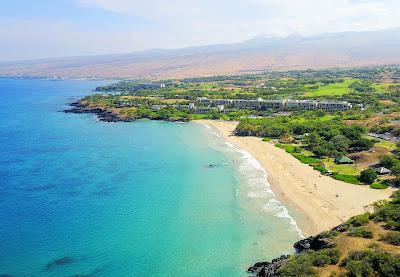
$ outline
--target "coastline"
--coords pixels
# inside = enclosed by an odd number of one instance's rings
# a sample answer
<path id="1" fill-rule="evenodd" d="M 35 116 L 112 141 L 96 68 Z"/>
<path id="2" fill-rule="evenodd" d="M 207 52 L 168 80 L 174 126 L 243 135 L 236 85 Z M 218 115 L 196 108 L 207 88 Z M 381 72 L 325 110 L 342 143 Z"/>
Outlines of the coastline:
<path id="1" fill-rule="evenodd" d="M 390 188 L 383 190 L 374 190 L 367 187 L 348 184 L 322 175 L 309 166 L 300 162 L 282 149 L 275 147 L 272 143 L 263 141 L 259 138 L 255 137 L 239 137 L 231 135 L 238 122 L 206 120 L 200 120 L 196 122 L 205 124 L 217 130 L 223 139 L 240 149 L 244 150 L 254 157 L 260 164 L 267 174 L 267 178 L 272 190 L 279 201 L 288 206 L 295 212 L 292 216 L 301 230 L 306 235 L 314 235 L 332 228 L 342 223 L 352 216 L 365 212 L 365 207 L 379 200 L 386 199 L 393 193 L 394 189 Z"/>

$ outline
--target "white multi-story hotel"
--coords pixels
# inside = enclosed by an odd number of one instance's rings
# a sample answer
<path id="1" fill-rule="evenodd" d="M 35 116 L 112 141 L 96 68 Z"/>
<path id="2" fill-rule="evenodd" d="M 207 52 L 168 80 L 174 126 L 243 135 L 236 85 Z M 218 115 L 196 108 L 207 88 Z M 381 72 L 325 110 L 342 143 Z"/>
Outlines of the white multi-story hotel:
<path id="1" fill-rule="evenodd" d="M 292 110 L 317 110 L 319 109 L 329 111 L 345 111 L 350 109 L 353 107 L 350 103 L 343 101 L 337 101 L 333 102 L 327 101 L 305 100 L 264 100 L 260 98 L 255 100 L 239 99 L 209 99 L 205 97 L 197 98 L 196 104 L 209 107 L 216 107 L 222 105 L 226 108 L 249 109 L 255 109 L 262 110 L 269 109 Z"/>

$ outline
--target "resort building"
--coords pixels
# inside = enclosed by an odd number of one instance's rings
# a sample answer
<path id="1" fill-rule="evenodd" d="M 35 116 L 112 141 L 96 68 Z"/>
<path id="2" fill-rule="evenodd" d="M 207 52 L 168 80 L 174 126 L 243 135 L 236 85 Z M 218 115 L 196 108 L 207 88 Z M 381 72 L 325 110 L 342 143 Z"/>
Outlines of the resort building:
<path id="1" fill-rule="evenodd" d="M 167 86 L 163 83 L 142 83 L 138 84 L 138 87 L 142 89 L 155 89 L 164 88 Z"/>
<path id="2" fill-rule="evenodd" d="M 242 109 L 264 110 L 268 110 L 270 109 L 283 111 L 300 110 L 319 110 L 317 109 L 328 111 L 345 111 L 351 109 L 352 105 L 347 102 L 333 102 L 309 100 L 264 100 L 260 98 L 254 100 L 244 99 L 209 99 L 205 97 L 199 97 L 195 102 L 183 105 L 179 104 L 168 106 L 178 110 L 190 110 L 200 114 L 207 113 L 213 109 L 221 113 Z M 159 110 L 168 107 L 167 105 L 153 105 L 152 110 Z"/>
<path id="3" fill-rule="evenodd" d="M 351 159 L 347 157 L 343 156 L 341 157 L 339 157 L 335 159 L 335 163 L 340 164 L 352 164 L 355 162 Z"/>
<path id="4" fill-rule="evenodd" d="M 225 108 L 244 109 L 250 109 L 265 110 L 269 109 L 286 110 L 317 110 L 319 109 L 329 111 L 345 111 L 351 109 L 352 107 L 351 103 L 340 101 L 330 102 L 326 101 L 306 100 L 264 100 L 260 98 L 254 100 L 242 99 L 209 99 L 205 97 L 201 97 L 196 99 L 196 104 L 209 107 L 217 107 L 220 105 L 224 105 Z"/>
<path id="5" fill-rule="evenodd" d="M 376 174 L 383 175 L 390 175 L 392 173 L 391 170 L 384 167 L 380 167 L 373 169 L 378 173 Z"/>

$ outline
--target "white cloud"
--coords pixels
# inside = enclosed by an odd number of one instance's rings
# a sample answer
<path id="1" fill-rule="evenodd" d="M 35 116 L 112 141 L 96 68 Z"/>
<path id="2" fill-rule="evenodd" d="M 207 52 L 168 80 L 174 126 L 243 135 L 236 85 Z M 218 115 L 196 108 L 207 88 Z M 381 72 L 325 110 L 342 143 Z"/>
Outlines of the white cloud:
<path id="1" fill-rule="evenodd" d="M 79 7 L 84 8 L 86 12 L 96 13 L 96 9 L 146 19 L 138 25 L 134 21 L 125 22 L 123 26 L 116 26 L 112 32 L 104 30 L 88 30 L 82 27 L 80 21 L 62 22 L 49 22 L 44 19 L 39 22 L 21 20 L 9 21 L 0 19 L 0 37 L 5 43 L 0 44 L 0 60 L 18 57 L 58 56 L 129 52 L 149 48 L 171 48 L 219 43 L 239 42 L 259 35 L 276 36 L 284 36 L 292 34 L 310 35 L 329 32 L 376 30 L 400 26 L 400 6 L 397 0 L 240 0 L 71 0 Z M 29 45 L 31 46 L 23 51 L 20 45 Z"/>
<path id="2" fill-rule="evenodd" d="M 96 7 L 115 12 L 143 17 L 159 23 L 166 24 L 172 28 L 171 32 L 193 28 L 192 32 L 205 32 L 201 36 L 206 41 L 208 34 L 221 33 L 220 39 L 228 41 L 239 40 L 245 34 L 254 33 L 258 34 L 287 35 L 293 33 L 298 33 L 306 35 L 319 33 L 352 30 L 362 30 L 381 29 L 400 26 L 400 6 L 396 0 L 309 0 L 218 0 L 139 0 L 78 0 L 80 5 L 92 7 Z"/>

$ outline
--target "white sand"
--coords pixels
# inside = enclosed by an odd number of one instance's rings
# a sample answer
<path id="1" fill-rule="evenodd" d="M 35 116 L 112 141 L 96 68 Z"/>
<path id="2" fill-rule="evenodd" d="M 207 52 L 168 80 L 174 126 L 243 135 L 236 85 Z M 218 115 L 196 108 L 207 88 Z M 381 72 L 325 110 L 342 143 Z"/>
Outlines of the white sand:
<path id="1" fill-rule="evenodd" d="M 213 127 L 217 129 L 226 140 L 237 147 L 245 150 L 261 163 L 268 175 L 268 179 L 274 192 L 277 196 L 279 200 L 296 210 L 303 216 L 295 218 L 302 231 L 308 235 L 312 235 L 329 229 L 345 221 L 352 216 L 365 212 L 367 206 L 379 200 L 386 199 L 393 193 L 394 189 L 390 188 L 385 190 L 374 190 L 366 186 L 354 185 L 332 179 L 332 178 L 322 175 L 311 167 L 302 163 L 283 150 L 274 146 L 271 142 L 263 142 L 260 138 L 254 137 L 234 137 L 232 133 L 238 122 L 202 120 L 201 122 Z"/>

